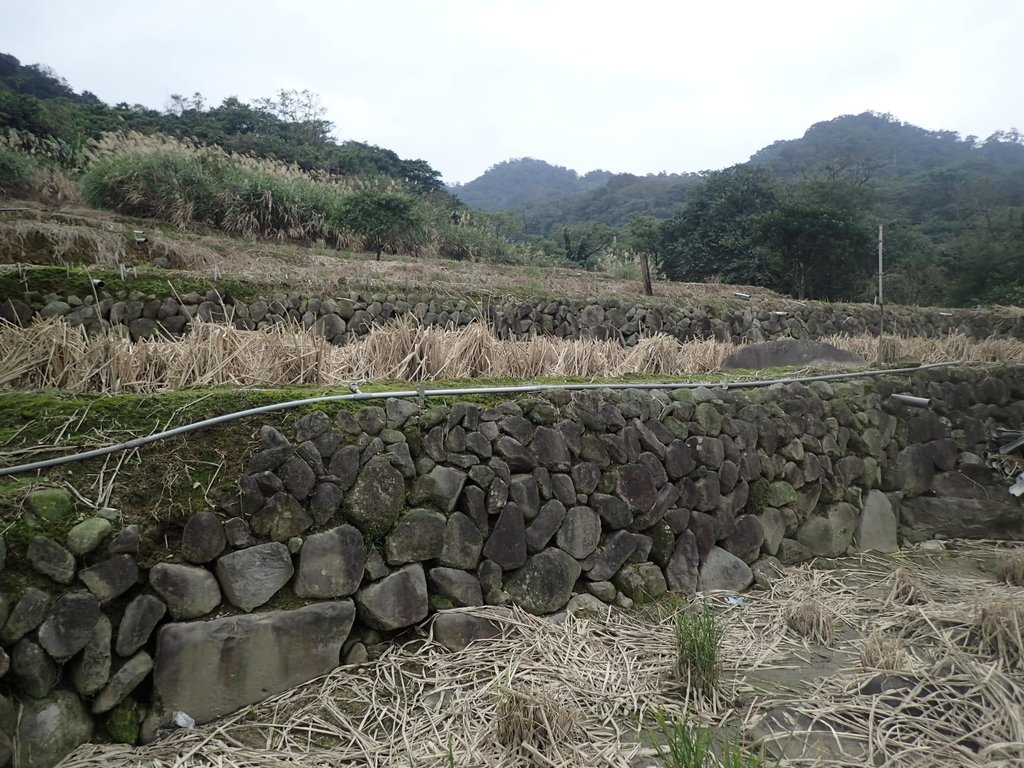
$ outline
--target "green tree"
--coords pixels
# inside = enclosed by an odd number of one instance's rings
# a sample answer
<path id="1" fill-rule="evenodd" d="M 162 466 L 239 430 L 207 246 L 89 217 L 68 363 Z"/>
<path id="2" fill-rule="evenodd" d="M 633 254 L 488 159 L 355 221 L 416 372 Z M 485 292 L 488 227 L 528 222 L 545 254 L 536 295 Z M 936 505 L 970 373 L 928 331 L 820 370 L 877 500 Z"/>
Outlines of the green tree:
<path id="1" fill-rule="evenodd" d="M 783 269 L 785 287 L 801 299 L 810 297 L 827 299 L 850 298 L 862 288 L 872 262 L 872 244 L 870 231 L 848 211 L 826 204 L 794 202 L 784 204 L 761 221 L 757 239 L 779 257 Z"/>
<path id="2" fill-rule="evenodd" d="M 660 250 L 666 275 L 671 279 L 697 282 L 715 279 L 727 282 L 770 286 L 776 282 L 776 270 L 771 254 L 756 240 L 761 220 L 778 206 L 778 195 L 775 181 L 767 171 L 746 166 L 735 166 L 726 170 L 710 174 L 703 185 L 692 192 L 688 202 L 677 214 L 662 225 Z"/>
<path id="3" fill-rule="evenodd" d="M 396 250 L 403 246 L 407 248 L 418 243 L 423 234 L 423 220 L 413 199 L 406 195 L 389 192 L 383 192 L 367 189 L 348 195 L 341 202 L 338 213 L 339 224 L 342 228 L 362 237 L 379 260 L 384 250 Z"/>

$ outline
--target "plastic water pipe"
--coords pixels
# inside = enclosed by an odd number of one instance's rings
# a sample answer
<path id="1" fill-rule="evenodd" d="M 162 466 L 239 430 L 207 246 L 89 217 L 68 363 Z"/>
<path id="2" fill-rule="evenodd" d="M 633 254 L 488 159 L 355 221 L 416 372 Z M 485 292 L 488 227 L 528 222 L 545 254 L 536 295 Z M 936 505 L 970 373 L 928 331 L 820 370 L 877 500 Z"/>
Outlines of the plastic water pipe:
<path id="1" fill-rule="evenodd" d="M 291 409 L 318 403 L 444 397 L 469 395 L 524 394 L 550 391 L 627 390 L 665 390 L 706 388 L 723 390 L 767 387 L 776 385 L 820 381 L 833 381 L 866 377 L 906 373 L 961 364 L 957 360 L 905 368 L 850 372 L 809 376 L 719 383 L 669 382 L 564 384 L 534 384 L 441 389 L 422 389 L 383 392 L 354 392 L 343 394 L 312 397 L 257 407 L 214 417 L 113 445 L 16 466 L 0 468 L 0 477 L 47 469 L 65 464 L 104 456 L 140 447 L 160 440 L 186 434 L 250 416 Z"/>

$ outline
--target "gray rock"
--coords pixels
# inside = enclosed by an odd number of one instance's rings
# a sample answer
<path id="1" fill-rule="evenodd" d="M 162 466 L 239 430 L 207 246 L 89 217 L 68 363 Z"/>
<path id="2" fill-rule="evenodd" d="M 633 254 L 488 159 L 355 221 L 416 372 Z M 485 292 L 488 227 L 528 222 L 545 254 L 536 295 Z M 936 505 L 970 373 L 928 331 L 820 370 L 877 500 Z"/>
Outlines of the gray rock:
<path id="1" fill-rule="evenodd" d="M 38 572 L 61 584 L 68 584 L 73 580 L 75 573 L 75 559 L 71 553 L 47 537 L 39 536 L 30 541 L 26 555 L 31 566 Z"/>
<path id="2" fill-rule="evenodd" d="M 527 550 L 529 554 L 536 554 L 544 549 L 563 523 L 566 513 L 566 509 L 562 502 L 556 499 L 551 499 L 541 509 L 526 531 Z"/>
<path id="3" fill-rule="evenodd" d="M 694 457 L 698 463 L 711 469 L 718 469 L 726 457 L 722 440 L 716 437 L 694 436 L 686 440 L 686 445 L 690 447 Z"/>
<path id="4" fill-rule="evenodd" d="M 277 541 L 230 553 L 218 559 L 215 570 L 223 594 L 231 604 L 245 611 L 249 611 L 267 602 L 291 579 L 294 569 L 290 553 L 287 546 Z"/>
<path id="5" fill-rule="evenodd" d="M 331 671 L 339 664 L 341 650 L 350 632 L 355 614 L 351 600 L 318 603 L 293 610 L 227 617 L 203 622 L 165 624 L 159 631 L 153 679 L 155 698 L 165 712 L 181 711 L 189 713 L 199 724 L 204 723 L 292 688 Z"/>
<path id="6" fill-rule="evenodd" d="M 504 588 L 515 603 L 529 612 L 540 615 L 552 613 L 564 607 L 571 597 L 573 587 L 581 572 L 580 565 L 574 558 L 558 549 L 551 548 L 529 558 L 525 566 L 509 574 L 505 581 Z"/>
<path id="7" fill-rule="evenodd" d="M 66 542 L 68 550 L 74 555 L 81 556 L 91 553 L 101 545 L 103 541 L 110 533 L 113 527 L 110 521 L 100 517 L 92 517 L 72 527 L 67 536 Z"/>
<path id="8" fill-rule="evenodd" d="M 768 368 L 829 364 L 847 367 L 858 367 L 866 365 L 867 361 L 855 354 L 841 350 L 829 344 L 808 339 L 781 339 L 744 346 L 722 361 L 721 367 L 725 369 L 735 369 L 758 370 Z"/>
<path id="9" fill-rule="evenodd" d="M 133 599 L 126 608 L 118 630 L 115 650 L 119 656 L 127 658 L 144 646 L 148 641 L 157 625 L 166 613 L 166 606 L 158 598 L 146 594 L 142 594 Z"/>
<path id="10" fill-rule="evenodd" d="M 331 482 L 322 482 L 317 485 L 309 502 L 308 508 L 316 524 L 321 526 L 327 524 L 339 510 L 344 494 L 339 485 Z"/>
<path id="11" fill-rule="evenodd" d="M 601 472 L 600 468 L 597 464 L 590 462 L 580 462 L 572 467 L 570 475 L 577 493 L 588 495 L 594 491 L 601 479 Z"/>
<path id="12" fill-rule="evenodd" d="M 649 511 L 657 499 L 657 489 L 649 469 L 644 464 L 628 464 L 619 468 L 617 479 L 617 496 L 623 500 L 632 512 L 642 514 Z"/>
<path id="13" fill-rule="evenodd" d="M 396 398 L 390 398 L 385 405 L 385 413 L 388 427 L 392 429 L 399 429 L 404 426 L 409 419 L 418 413 L 420 409 L 417 403 Z"/>
<path id="14" fill-rule="evenodd" d="M 757 560 L 751 567 L 754 579 L 754 583 L 763 589 L 770 589 L 775 582 L 784 575 L 784 568 L 780 560 L 775 557 L 768 555 Z"/>
<path id="15" fill-rule="evenodd" d="M 903 500 L 900 506 L 899 522 L 901 535 L 906 542 L 917 543 L 937 538 L 994 539 L 1016 541 L 1024 541 L 1024 520 L 1019 502 L 961 498 L 944 498 L 922 496 Z"/>
<path id="16" fill-rule="evenodd" d="M 149 573 L 150 584 L 167 605 L 172 617 L 177 621 L 196 618 L 210 612 L 220 604 L 221 593 L 217 580 L 213 574 L 205 568 L 166 563 L 159 563 L 152 567 Z"/>
<path id="17" fill-rule="evenodd" d="M 753 574 L 749 566 L 742 560 L 719 547 L 713 547 L 702 563 L 699 570 L 699 587 L 700 591 L 715 590 L 727 590 L 739 592 L 747 588 L 753 581 Z"/>
<path id="18" fill-rule="evenodd" d="M 387 418 L 385 410 L 378 406 L 369 406 L 362 409 L 356 413 L 356 420 L 362 430 L 371 435 L 377 435 L 387 426 Z"/>
<path id="19" fill-rule="evenodd" d="M 458 611 L 441 611 L 436 614 L 431 624 L 433 639 L 449 650 L 455 652 L 463 650 L 473 642 L 489 639 L 500 636 L 501 630 L 495 623 L 485 618 Z"/>
<path id="20" fill-rule="evenodd" d="M 607 530 L 617 530 L 628 527 L 632 522 L 633 516 L 626 504 L 623 500 L 615 496 L 601 493 L 595 493 L 590 496 L 590 505 L 598 514 L 601 519 L 603 528 Z"/>
<path id="21" fill-rule="evenodd" d="M 511 570 L 526 565 L 527 557 L 526 532 L 523 512 L 517 505 L 509 503 L 505 506 L 483 548 L 483 555 L 501 566 L 503 570 Z"/>
<path id="22" fill-rule="evenodd" d="M 253 535 L 247 523 L 243 519 L 235 517 L 228 520 L 224 523 L 224 532 L 227 543 L 233 548 L 240 549 L 255 545 L 257 541 Z"/>
<path id="23" fill-rule="evenodd" d="M 674 484 L 665 484 L 657 494 L 654 504 L 647 512 L 636 515 L 629 527 L 632 531 L 644 531 L 659 523 L 665 514 L 675 505 L 679 498 L 679 492 Z"/>
<path id="24" fill-rule="evenodd" d="M 646 562 L 623 566 L 612 580 L 620 592 L 632 600 L 634 604 L 649 602 L 663 596 L 667 591 L 666 579 L 660 568 L 653 563 Z"/>
<path id="25" fill-rule="evenodd" d="M 112 633 L 110 620 L 102 614 L 93 629 L 87 644 L 79 655 L 69 664 L 70 680 L 77 692 L 84 696 L 92 696 L 105 686 L 109 678 L 111 663 L 111 637 Z"/>
<path id="26" fill-rule="evenodd" d="M 91 711 L 95 714 L 99 714 L 109 711 L 122 701 L 148 676 L 154 665 L 152 658 L 145 651 L 139 651 L 119 668 L 93 702 Z"/>
<path id="27" fill-rule="evenodd" d="M 415 509 L 402 516 L 385 540 L 385 559 L 390 566 L 436 559 L 440 557 L 443 550 L 446 532 L 446 520 L 442 514 L 425 509 Z"/>
<path id="28" fill-rule="evenodd" d="M 776 508 L 768 507 L 758 516 L 764 533 L 764 539 L 761 550 L 771 555 L 776 555 L 786 531 L 786 519 L 782 512 Z"/>
<path id="29" fill-rule="evenodd" d="M 571 456 L 568 445 L 564 436 L 560 431 L 546 427 L 539 427 L 535 430 L 530 447 L 539 464 L 553 471 L 564 472 L 570 468 Z"/>
<path id="30" fill-rule="evenodd" d="M 445 526 L 444 543 L 439 560 L 442 566 L 463 569 L 475 569 L 478 565 L 483 545 L 483 537 L 479 529 L 470 517 L 460 512 L 455 512 L 449 516 Z"/>
<path id="31" fill-rule="evenodd" d="M 313 519 L 293 496 L 286 492 L 280 492 L 273 495 L 259 511 L 253 515 L 249 524 L 256 535 L 269 538 L 276 542 L 283 542 L 300 535 L 313 525 Z"/>
<path id="32" fill-rule="evenodd" d="M 363 587 L 356 594 L 355 600 L 360 620 L 371 628 L 384 631 L 396 630 L 416 624 L 427 616 L 429 608 L 427 586 L 422 565 L 418 562 L 401 568 L 381 580 Z"/>
<path id="33" fill-rule="evenodd" d="M 587 584 L 587 589 L 590 594 L 596 597 L 604 603 L 610 603 L 614 601 L 617 591 L 614 585 L 608 581 L 600 581 Z"/>
<path id="34" fill-rule="evenodd" d="M 854 543 L 857 551 L 875 551 L 889 553 L 897 551 L 897 521 L 888 497 L 880 491 L 874 489 L 868 493 L 854 537 Z"/>
<path id="35" fill-rule="evenodd" d="M 694 533 L 701 561 L 705 558 L 715 543 L 719 538 L 722 531 L 722 523 L 712 515 L 697 511 L 691 512 L 689 529 Z"/>
<path id="36" fill-rule="evenodd" d="M 331 426 L 331 420 L 328 415 L 322 411 L 315 411 L 301 417 L 296 423 L 296 442 L 301 443 L 318 438 L 329 430 Z"/>
<path id="37" fill-rule="evenodd" d="M 633 554 L 637 546 L 636 536 L 630 532 L 619 530 L 608 535 L 603 545 L 594 555 L 592 568 L 585 574 L 588 579 L 594 581 L 605 581 L 611 578 Z"/>
<path id="38" fill-rule="evenodd" d="M 225 549 L 227 542 L 222 523 L 218 516 L 208 511 L 201 511 L 189 519 L 183 531 L 181 546 L 181 555 L 188 561 L 197 564 L 202 564 L 210 562 L 220 555 Z"/>
<path id="39" fill-rule="evenodd" d="M 793 565 L 810 560 L 812 556 L 809 550 L 802 544 L 798 541 L 788 538 L 783 538 L 776 556 L 785 565 Z"/>
<path id="40" fill-rule="evenodd" d="M 480 584 L 476 577 L 466 571 L 442 567 L 434 567 L 428 574 L 428 580 L 434 591 L 442 596 L 450 599 L 456 607 L 475 606 L 483 605 L 483 598 Z"/>
<path id="41" fill-rule="evenodd" d="M 23 701 L 17 726 L 17 751 L 13 763 L 21 768 L 51 768 L 78 747 L 91 739 L 93 732 L 93 720 L 85 708 L 80 698 L 70 691 L 58 690 L 43 699 Z"/>
<path id="42" fill-rule="evenodd" d="M 338 486 L 344 491 L 348 491 L 357 478 L 360 466 L 360 450 L 354 445 L 346 445 L 337 450 L 333 455 L 328 466 L 328 473 L 336 478 Z"/>
<path id="43" fill-rule="evenodd" d="M 8 676 L 14 688 L 27 696 L 38 699 L 46 696 L 57 684 L 60 678 L 60 670 L 52 658 L 37 644 L 28 638 L 24 637 L 14 645 L 10 658 L 10 671 Z"/>
<path id="44" fill-rule="evenodd" d="M 141 537 L 138 525 L 133 524 L 124 527 L 114 538 L 110 543 L 107 549 L 107 555 L 123 554 L 138 555 L 141 541 Z"/>
<path id="45" fill-rule="evenodd" d="M 294 456 L 294 449 L 288 444 L 266 449 L 254 455 L 247 463 L 245 469 L 245 474 L 254 474 L 269 471 L 274 471 L 286 461 Z"/>
<path id="46" fill-rule="evenodd" d="M 536 478 L 532 475 L 516 475 L 511 477 L 509 483 L 509 500 L 521 508 L 525 519 L 531 520 L 537 516 L 540 506 L 540 495 L 539 488 Z"/>
<path id="47" fill-rule="evenodd" d="M 910 445 L 900 451 L 897 461 L 897 471 L 900 488 L 907 497 L 918 496 L 927 492 L 930 488 L 934 474 L 934 465 L 931 454 L 925 445 Z"/>
<path id="48" fill-rule="evenodd" d="M 742 515 L 737 518 L 732 532 L 723 542 L 723 547 L 732 554 L 749 563 L 753 563 L 757 558 L 761 550 L 764 539 L 764 530 L 758 517 L 753 515 Z"/>
<path id="49" fill-rule="evenodd" d="M 514 473 L 530 473 L 537 465 L 537 461 L 533 454 L 519 441 L 504 434 L 495 441 L 494 448 L 496 455 L 505 461 L 510 471 Z"/>
<path id="50" fill-rule="evenodd" d="M 699 565 L 699 556 L 696 539 L 692 531 L 686 530 L 676 537 L 674 550 L 671 558 L 665 568 L 665 577 L 668 590 L 685 594 L 694 594 L 698 588 Z"/>
<path id="51" fill-rule="evenodd" d="M 139 571 L 135 559 L 131 555 L 124 554 L 113 556 L 90 567 L 82 570 L 79 574 L 80 579 L 104 606 L 126 592 L 139 582 Z"/>
<path id="52" fill-rule="evenodd" d="M 434 467 L 426 477 L 429 483 L 429 499 L 442 511 L 448 513 L 454 510 L 457 501 L 467 479 L 466 473 L 459 470 L 438 465 Z"/>
<path id="53" fill-rule="evenodd" d="M 61 662 L 68 660 L 85 647 L 100 616 L 100 608 L 97 599 L 87 591 L 66 593 L 56 601 L 47 617 L 39 628 L 38 639 L 40 646 L 54 659 Z"/>
<path id="54" fill-rule="evenodd" d="M 365 563 L 364 539 L 354 526 L 344 525 L 328 531 L 312 535 L 305 540 L 299 554 L 299 564 L 293 585 L 296 596 L 302 598 L 322 598 L 347 597 L 356 591 L 362 579 Z"/>
<path id="55" fill-rule="evenodd" d="M 595 511 L 586 506 L 578 506 L 568 510 L 556 536 L 556 542 L 559 548 L 578 559 L 586 558 L 594 552 L 600 539 L 601 533 L 601 519 Z"/>
<path id="56" fill-rule="evenodd" d="M 0 632 L 0 645 L 11 645 L 43 622 L 50 610 L 52 603 L 52 598 L 45 592 L 33 587 L 27 587 L 9 615 Z"/>
<path id="57" fill-rule="evenodd" d="M 364 534 L 376 538 L 384 536 L 393 526 L 403 505 L 405 496 L 405 481 L 400 472 L 393 467 L 385 457 L 379 456 L 373 458 L 362 468 L 353 486 L 346 495 L 343 504 L 344 515 Z"/>

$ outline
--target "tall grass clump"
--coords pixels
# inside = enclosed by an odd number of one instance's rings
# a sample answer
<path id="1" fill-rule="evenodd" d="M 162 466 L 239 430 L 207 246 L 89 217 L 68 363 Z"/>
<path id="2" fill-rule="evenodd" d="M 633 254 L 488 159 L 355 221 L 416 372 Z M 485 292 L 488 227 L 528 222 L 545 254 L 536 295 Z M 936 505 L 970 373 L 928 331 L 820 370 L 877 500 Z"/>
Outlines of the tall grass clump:
<path id="1" fill-rule="evenodd" d="M 7 197 L 26 197 L 31 195 L 42 172 L 37 161 L 25 154 L 11 148 L 0 146 L 0 196 Z"/>
<path id="2" fill-rule="evenodd" d="M 668 768 L 760 768 L 762 762 L 760 758 L 748 752 L 729 739 L 722 741 L 716 752 L 713 734 L 710 729 L 692 726 L 686 716 L 681 720 L 667 715 L 660 709 L 656 715 L 657 729 L 649 733 L 662 764 Z"/>
<path id="3" fill-rule="evenodd" d="M 724 630 L 708 603 L 701 603 L 700 607 L 690 606 L 679 613 L 675 618 L 676 665 L 675 672 L 678 679 L 686 683 L 688 687 L 704 695 L 710 695 L 717 684 L 720 672 L 720 651 Z"/>

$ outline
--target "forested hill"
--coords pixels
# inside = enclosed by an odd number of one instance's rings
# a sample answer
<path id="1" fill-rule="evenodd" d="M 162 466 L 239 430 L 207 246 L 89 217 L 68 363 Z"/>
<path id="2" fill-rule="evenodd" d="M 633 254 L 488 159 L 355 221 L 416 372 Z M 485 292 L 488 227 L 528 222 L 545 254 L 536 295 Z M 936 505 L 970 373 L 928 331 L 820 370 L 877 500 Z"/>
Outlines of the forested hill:
<path id="1" fill-rule="evenodd" d="M 858 115 L 846 115 L 812 125 L 800 139 L 777 141 L 754 154 L 749 161 L 750 165 L 767 168 L 778 179 L 786 181 L 804 177 L 809 173 L 831 172 L 860 175 L 867 179 L 905 179 L 935 172 L 952 170 L 1001 175 L 1014 175 L 1024 172 L 1024 146 L 1017 130 L 999 131 L 983 140 L 975 136 L 962 137 L 954 131 L 943 130 L 933 131 L 899 121 L 893 115 L 865 112 Z"/>
<path id="2" fill-rule="evenodd" d="M 449 190 L 471 207 L 489 211 L 506 210 L 512 211 L 543 204 L 584 193 L 604 186 L 613 174 L 607 171 L 595 170 L 581 176 L 575 171 L 540 160 L 527 157 L 502 162 L 490 167 L 484 174 L 470 182 L 451 186 Z"/>
<path id="3" fill-rule="evenodd" d="M 443 191 L 440 173 L 423 160 L 403 159 L 391 150 L 353 140 L 338 141 L 332 136 L 333 127 L 318 96 L 308 91 L 284 90 L 271 97 L 244 102 L 234 96 L 224 99 L 220 105 L 208 105 L 200 93 L 189 96 L 173 95 L 164 112 L 138 104 L 119 103 L 110 107 L 89 91 L 76 92 L 63 78 L 44 64 L 24 65 L 15 56 L 0 52 L 0 131 L 13 130 L 49 141 L 48 154 L 59 157 L 65 165 L 74 165 L 85 143 L 109 131 L 134 131 L 146 134 L 158 133 L 222 148 L 230 152 L 268 158 L 337 176 L 385 176 L 398 179 L 420 192 Z"/>

